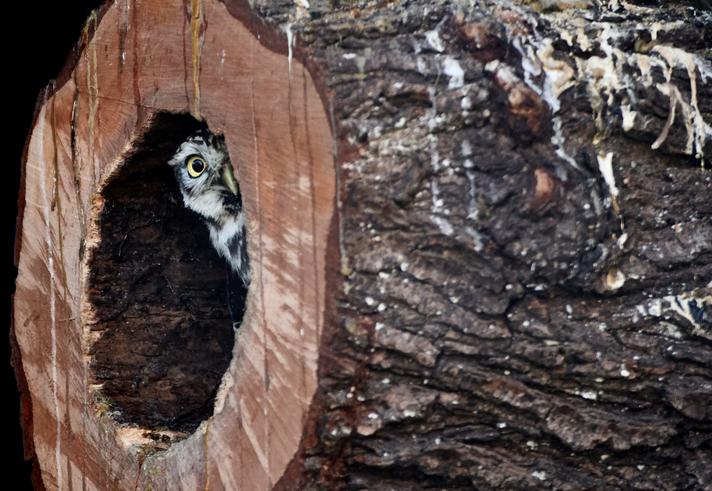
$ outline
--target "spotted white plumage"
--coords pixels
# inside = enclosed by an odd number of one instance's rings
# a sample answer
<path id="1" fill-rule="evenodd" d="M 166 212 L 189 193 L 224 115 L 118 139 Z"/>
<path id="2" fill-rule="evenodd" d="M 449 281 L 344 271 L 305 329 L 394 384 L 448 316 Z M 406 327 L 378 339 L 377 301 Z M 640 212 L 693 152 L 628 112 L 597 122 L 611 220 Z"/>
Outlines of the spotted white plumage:
<path id="1" fill-rule="evenodd" d="M 201 129 L 192 135 L 183 142 L 168 163 L 173 168 L 185 207 L 200 215 L 208 227 L 211 242 L 218 254 L 226 259 L 232 271 L 237 274 L 246 289 L 250 280 L 250 270 L 247 252 L 245 219 L 239 189 L 232 172 L 232 167 L 223 137 L 214 134 L 206 129 Z"/>

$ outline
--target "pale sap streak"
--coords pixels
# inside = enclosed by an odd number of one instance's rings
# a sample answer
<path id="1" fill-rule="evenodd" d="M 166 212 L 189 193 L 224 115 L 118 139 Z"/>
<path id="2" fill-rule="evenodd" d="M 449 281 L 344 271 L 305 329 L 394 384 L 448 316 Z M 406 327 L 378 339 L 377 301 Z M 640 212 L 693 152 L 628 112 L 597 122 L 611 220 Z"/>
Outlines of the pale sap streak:
<path id="1" fill-rule="evenodd" d="M 40 172 L 40 186 L 44 203 L 43 209 L 46 232 L 46 239 L 48 263 L 48 270 L 50 277 L 50 311 L 51 333 L 51 366 L 52 388 L 55 423 L 56 421 L 55 459 L 57 488 L 62 490 L 63 479 L 61 463 L 61 421 L 59 407 L 57 356 L 56 309 L 55 286 L 55 276 L 52 237 L 51 233 L 50 200 L 47 193 L 47 176 L 46 159 L 44 149 L 44 141 L 40 141 L 38 159 L 41 164 L 38 168 Z M 46 121 L 46 105 L 39 119 L 40 123 L 38 134 L 44 137 Z"/>

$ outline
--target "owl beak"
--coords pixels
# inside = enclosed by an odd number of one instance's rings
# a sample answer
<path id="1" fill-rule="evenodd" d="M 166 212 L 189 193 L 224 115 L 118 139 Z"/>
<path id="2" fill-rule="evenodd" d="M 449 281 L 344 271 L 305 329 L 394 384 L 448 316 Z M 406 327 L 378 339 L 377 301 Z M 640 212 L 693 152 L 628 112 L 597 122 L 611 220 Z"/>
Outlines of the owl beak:
<path id="1" fill-rule="evenodd" d="M 238 188 L 233 172 L 230 162 L 226 162 L 223 166 L 222 177 L 224 183 L 233 194 L 238 195 Z"/>

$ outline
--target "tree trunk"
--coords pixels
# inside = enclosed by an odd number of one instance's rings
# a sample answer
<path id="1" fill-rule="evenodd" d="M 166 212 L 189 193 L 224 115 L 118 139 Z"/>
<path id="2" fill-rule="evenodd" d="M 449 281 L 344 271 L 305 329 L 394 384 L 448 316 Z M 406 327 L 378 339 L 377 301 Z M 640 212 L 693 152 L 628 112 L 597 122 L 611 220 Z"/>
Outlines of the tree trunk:
<path id="1" fill-rule="evenodd" d="M 712 177 L 708 169 L 712 146 L 712 18 L 702 2 L 534 1 L 418 1 L 392 4 L 192 0 L 130 0 L 108 4 L 89 19 L 74 58 L 40 101 L 26 153 L 17 250 L 19 272 L 14 303 L 15 365 L 26 411 L 25 428 L 43 485 L 51 489 L 712 489 Z M 183 205 L 166 162 L 179 143 L 203 122 L 226 138 L 247 213 L 249 252 L 254 271 L 240 330 L 233 336 L 226 305 L 225 266 L 209 245 L 206 228 Z"/>

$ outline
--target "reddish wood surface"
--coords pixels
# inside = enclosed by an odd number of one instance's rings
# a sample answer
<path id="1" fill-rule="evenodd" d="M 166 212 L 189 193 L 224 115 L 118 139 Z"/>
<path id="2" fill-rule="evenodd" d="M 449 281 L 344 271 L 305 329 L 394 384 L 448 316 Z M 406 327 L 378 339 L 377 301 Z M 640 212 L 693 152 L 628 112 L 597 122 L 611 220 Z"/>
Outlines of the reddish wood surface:
<path id="1" fill-rule="evenodd" d="M 712 201 L 710 114 L 709 17 L 686 1 L 569 2 L 505 1 L 316 2 L 120 0 L 89 21 L 77 64 L 66 70 L 40 107 L 28 151 L 15 328 L 34 426 L 30 430 L 45 486 L 52 489 L 444 489 L 710 489 L 712 378 Z M 151 431 L 115 425 L 91 384 L 102 379 L 91 351 L 105 315 L 86 258 L 112 258 L 108 226 L 111 206 L 152 202 L 149 193 L 127 201 L 129 185 L 112 194 L 109 188 L 133 177 L 125 160 L 156 111 L 191 111 L 227 137 L 249 218 L 249 250 L 255 273 L 242 332 L 213 414 L 194 434 L 155 454 Z M 132 347 L 124 336 L 117 352 Z"/>
<path id="2" fill-rule="evenodd" d="M 154 489 L 268 489 L 280 478 L 299 444 L 307 407 L 315 391 L 318 346 L 324 320 L 325 250 L 333 218 L 335 184 L 330 127 L 322 104 L 306 69 L 287 54 L 286 36 L 272 34 L 268 48 L 219 2 L 211 0 L 190 2 L 151 0 L 139 2 L 116 2 L 88 21 L 77 63 L 40 104 L 31 136 L 25 166 L 25 200 L 19 244 L 19 273 L 15 298 L 14 324 L 32 409 L 32 438 L 44 485 L 49 489 L 143 489 L 150 485 Z M 163 452 L 147 457 L 140 450 L 147 442 L 140 429 L 117 425 L 93 403 L 89 354 L 95 335 L 86 327 L 96 313 L 87 298 L 86 258 L 102 239 L 95 219 L 104 204 L 100 192 L 110 175 L 121 170 L 123 159 L 155 111 L 190 112 L 226 137 L 250 223 L 249 252 L 255 266 L 245 318 L 232 360 L 217 397 L 214 414 L 194 434 Z"/>

